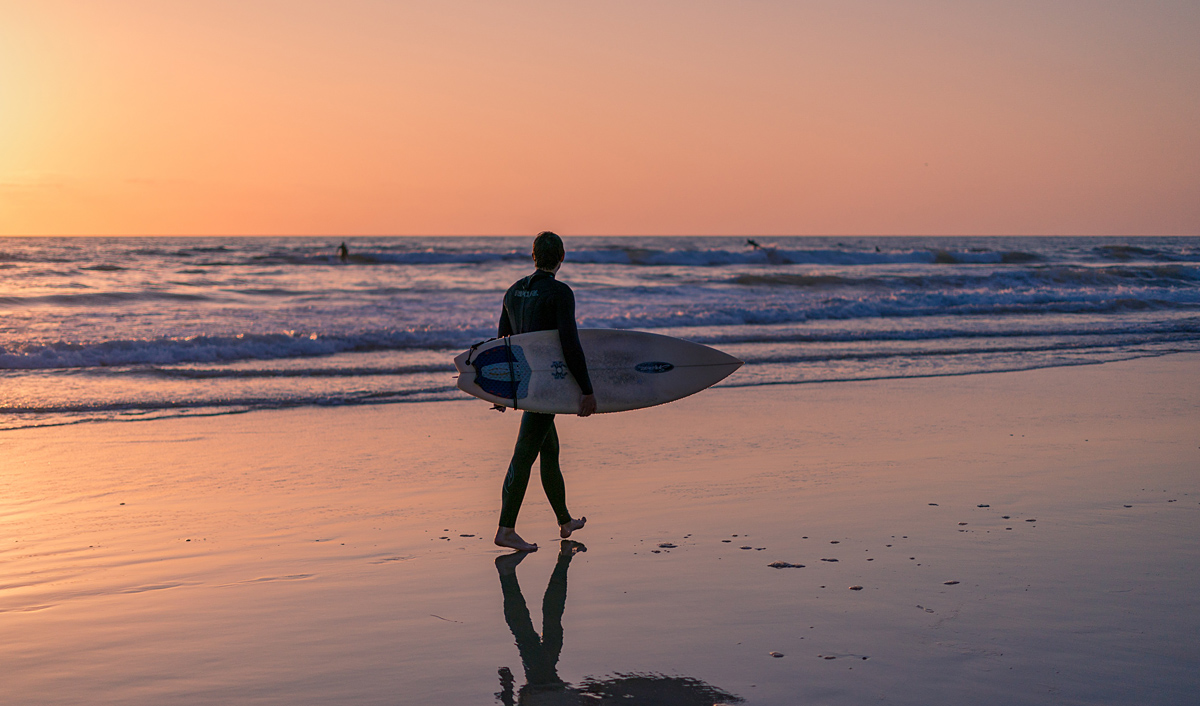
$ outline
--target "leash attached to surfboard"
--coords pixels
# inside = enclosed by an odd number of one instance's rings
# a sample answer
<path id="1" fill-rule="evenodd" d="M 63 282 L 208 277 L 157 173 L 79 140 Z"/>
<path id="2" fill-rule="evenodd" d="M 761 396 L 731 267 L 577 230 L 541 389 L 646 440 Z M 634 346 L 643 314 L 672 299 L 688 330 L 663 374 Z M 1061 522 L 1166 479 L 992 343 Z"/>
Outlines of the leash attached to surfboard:
<path id="1" fill-rule="evenodd" d="M 513 363 L 514 359 L 512 349 L 510 336 L 504 337 L 509 370 L 509 380 L 512 392 L 513 408 L 518 410 L 517 387 L 517 381 Z"/>

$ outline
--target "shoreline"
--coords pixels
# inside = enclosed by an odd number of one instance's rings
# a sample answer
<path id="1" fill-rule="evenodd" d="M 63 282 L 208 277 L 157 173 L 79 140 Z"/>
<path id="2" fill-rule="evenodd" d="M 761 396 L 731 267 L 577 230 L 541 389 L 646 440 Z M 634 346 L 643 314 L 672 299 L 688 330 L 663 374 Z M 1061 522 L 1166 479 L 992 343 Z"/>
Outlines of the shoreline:
<path id="1" fill-rule="evenodd" d="M 1067 362 L 1049 365 L 1037 365 L 991 370 L 925 374 L 789 381 L 775 381 L 750 384 L 741 384 L 722 382 L 697 394 L 719 389 L 752 389 L 756 388 L 895 381 L 964 377 L 1028 372 L 1042 370 L 1096 366 L 1181 355 L 1198 355 L 1195 351 L 1174 351 L 1145 353 L 1117 359 L 1080 362 Z M 0 428 L 0 435 L 27 430 L 65 427 L 92 424 L 151 422 L 182 419 L 195 419 L 308 409 L 345 409 L 363 407 L 434 404 L 438 403 L 471 402 L 478 400 L 453 389 L 450 393 L 458 395 L 453 399 L 432 399 L 414 400 L 400 399 L 376 402 L 349 403 L 343 402 L 326 405 L 299 404 L 206 413 L 196 413 L 136 418 L 85 419 L 65 422 L 57 422 Z M 447 369 L 449 375 L 453 370 Z"/>
<path id="2" fill-rule="evenodd" d="M 862 381 L 856 385 L 722 386 L 659 408 L 559 422 L 570 508 L 590 521 L 575 537 L 587 547 L 570 561 L 557 674 L 573 688 L 617 674 L 652 673 L 694 678 L 752 704 L 968 701 L 981 704 L 1187 703 L 1200 684 L 1193 590 L 1200 578 L 1200 524 L 1199 355 L 1184 353 L 1105 364 L 983 375 Z M 267 415 L 165 418 L 152 425 L 71 425 L 0 435 L 5 461 L 0 553 L 0 624 L 18 637 L 0 649 L 10 665 L 10 698 L 29 704 L 104 703 L 492 703 L 501 684 L 496 669 L 508 666 L 518 692 L 526 680 L 494 559 L 506 553 L 492 545 L 499 486 L 520 415 L 491 413 L 481 401 L 472 403 L 286 409 Z M 515 571 L 535 625 L 558 556 L 557 526 L 539 487 L 530 487 L 517 529 L 543 546 Z"/>

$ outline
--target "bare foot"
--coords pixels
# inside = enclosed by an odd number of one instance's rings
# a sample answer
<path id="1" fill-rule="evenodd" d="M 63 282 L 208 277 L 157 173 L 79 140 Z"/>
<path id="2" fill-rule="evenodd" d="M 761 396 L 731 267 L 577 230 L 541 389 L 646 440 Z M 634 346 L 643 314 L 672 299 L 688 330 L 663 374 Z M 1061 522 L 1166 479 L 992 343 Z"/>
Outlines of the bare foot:
<path id="1" fill-rule="evenodd" d="M 560 555 L 571 557 L 578 553 L 587 551 L 586 546 L 579 542 L 572 540 L 561 540 L 560 545 Z"/>
<path id="2" fill-rule="evenodd" d="M 560 537 L 564 539 L 569 538 L 574 531 L 581 529 L 586 525 L 586 517 L 581 517 L 578 519 L 573 519 L 564 524 L 560 525 Z"/>
<path id="3" fill-rule="evenodd" d="M 535 551 L 539 548 L 536 543 L 529 543 L 525 541 L 517 534 L 513 528 L 499 527 L 494 542 L 498 546 L 515 549 L 522 552 Z"/>
<path id="4" fill-rule="evenodd" d="M 530 553 L 525 551 L 517 551 L 510 554 L 507 554 L 496 557 L 495 562 L 496 567 L 500 575 L 505 576 L 514 574 L 519 563 Z"/>

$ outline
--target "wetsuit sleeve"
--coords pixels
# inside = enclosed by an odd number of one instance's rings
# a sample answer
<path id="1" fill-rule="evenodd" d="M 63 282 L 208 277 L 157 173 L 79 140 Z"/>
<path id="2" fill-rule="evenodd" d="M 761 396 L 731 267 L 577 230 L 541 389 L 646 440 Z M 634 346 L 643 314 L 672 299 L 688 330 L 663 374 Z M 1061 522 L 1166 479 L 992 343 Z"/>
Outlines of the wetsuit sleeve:
<path id="1" fill-rule="evenodd" d="M 498 324 L 498 337 L 509 336 L 513 334 L 514 329 L 508 313 L 508 309 L 506 305 L 502 305 L 502 308 Z"/>
<path id="2" fill-rule="evenodd" d="M 578 335 L 577 325 L 575 319 L 575 303 L 573 294 L 569 288 L 563 286 L 556 302 L 557 325 L 566 365 L 580 387 L 581 391 L 584 395 L 592 395 L 593 391 L 587 368 L 586 361 Z"/>

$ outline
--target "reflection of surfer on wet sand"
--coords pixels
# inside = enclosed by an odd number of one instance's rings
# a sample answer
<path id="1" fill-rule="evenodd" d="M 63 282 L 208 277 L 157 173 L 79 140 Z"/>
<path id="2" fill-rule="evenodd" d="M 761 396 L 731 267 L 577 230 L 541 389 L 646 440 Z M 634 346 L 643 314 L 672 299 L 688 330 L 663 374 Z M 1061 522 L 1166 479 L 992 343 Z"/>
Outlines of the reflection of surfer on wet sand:
<path id="1" fill-rule="evenodd" d="M 517 565 L 528 556 L 528 552 L 518 552 L 498 557 L 495 561 L 504 597 L 504 615 L 517 643 L 527 682 L 521 690 L 521 703 L 527 703 L 526 694 L 532 692 L 566 692 L 568 685 L 559 678 L 556 669 L 563 642 L 562 617 L 565 608 L 567 584 L 567 570 L 574 554 L 586 550 L 583 544 L 569 540 L 562 540 L 559 556 L 543 598 L 542 609 L 543 634 L 539 637 L 535 629 L 516 576 Z M 504 668 L 501 672 L 502 687 L 507 682 L 508 699 L 501 699 L 508 706 L 516 702 L 512 700 L 512 675 Z"/>
<path id="2" fill-rule="evenodd" d="M 562 617 L 565 609 L 567 590 L 567 572 L 574 554 L 587 550 L 582 543 L 562 539 L 557 562 L 545 592 L 542 605 L 542 635 L 538 636 L 516 577 L 516 568 L 530 553 L 519 551 L 495 559 L 503 594 L 505 619 L 516 641 L 525 674 L 526 684 L 515 691 L 515 679 L 510 668 L 502 667 L 499 671 L 501 690 L 496 696 L 504 706 L 529 705 L 599 705 L 620 704 L 624 706 L 707 706 L 743 703 L 742 699 L 696 679 L 650 674 L 621 674 L 602 679 L 587 678 L 578 686 L 573 686 L 559 678 L 557 665 L 563 645 Z"/>

